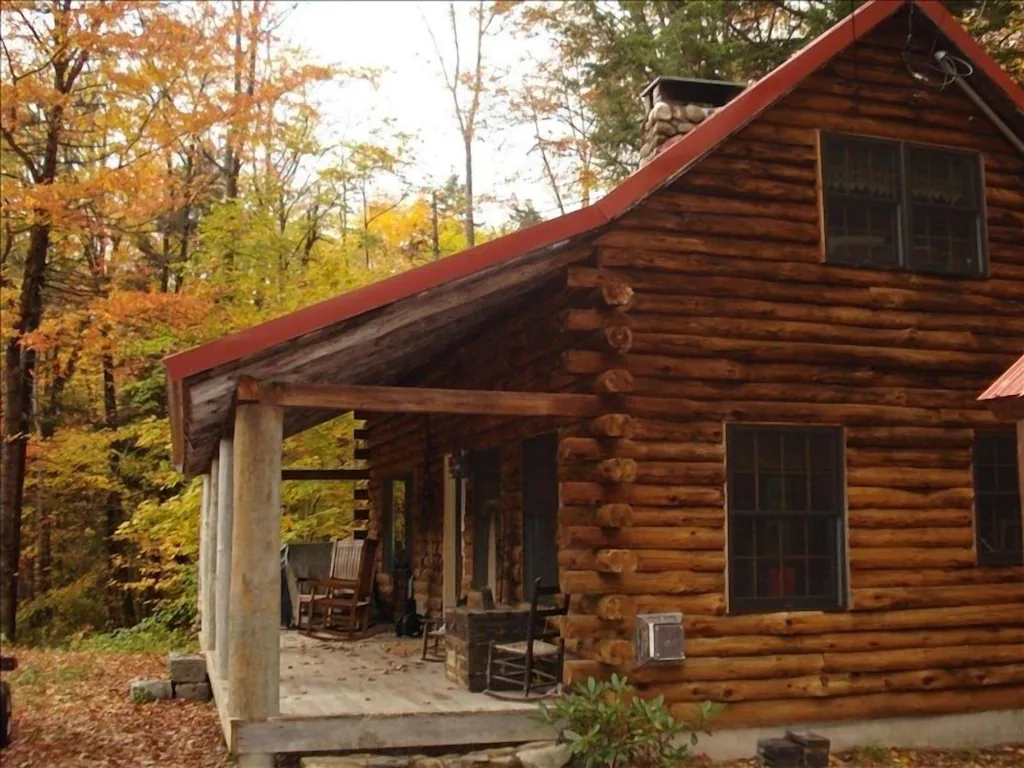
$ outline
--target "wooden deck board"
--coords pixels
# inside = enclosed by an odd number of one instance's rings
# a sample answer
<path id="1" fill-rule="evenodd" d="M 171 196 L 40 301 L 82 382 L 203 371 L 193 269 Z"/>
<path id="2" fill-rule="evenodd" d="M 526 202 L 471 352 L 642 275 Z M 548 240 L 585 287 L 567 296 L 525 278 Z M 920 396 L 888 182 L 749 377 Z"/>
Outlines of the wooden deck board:
<path id="1" fill-rule="evenodd" d="M 281 633 L 280 716 L 265 722 L 224 721 L 226 739 L 233 740 L 239 753 L 339 751 L 397 747 L 410 748 L 527 741 L 551 736 L 532 719 L 537 705 L 505 701 L 463 689 L 446 680 L 443 664 L 420 660 L 421 641 L 384 635 L 353 642 L 315 639 L 290 631 Z M 220 713 L 225 714 L 226 686 L 216 686 Z"/>

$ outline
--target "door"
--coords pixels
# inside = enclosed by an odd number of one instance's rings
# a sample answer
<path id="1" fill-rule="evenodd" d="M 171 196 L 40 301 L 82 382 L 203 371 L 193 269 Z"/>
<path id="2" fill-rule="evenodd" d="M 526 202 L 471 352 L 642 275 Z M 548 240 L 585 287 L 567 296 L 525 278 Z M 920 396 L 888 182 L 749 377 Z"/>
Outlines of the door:
<path id="1" fill-rule="evenodd" d="M 533 585 L 536 578 L 541 578 L 544 585 L 558 585 L 557 538 L 558 485 L 557 476 L 557 435 L 553 432 L 523 440 L 523 600 L 529 600 L 532 595 Z"/>

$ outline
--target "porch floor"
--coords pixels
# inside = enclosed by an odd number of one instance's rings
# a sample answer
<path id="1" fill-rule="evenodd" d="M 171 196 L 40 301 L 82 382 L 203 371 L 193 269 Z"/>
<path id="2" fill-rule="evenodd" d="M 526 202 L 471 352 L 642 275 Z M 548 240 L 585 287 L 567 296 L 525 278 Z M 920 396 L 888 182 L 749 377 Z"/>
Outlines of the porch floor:
<path id="1" fill-rule="evenodd" d="M 422 639 L 396 637 L 390 633 L 354 641 L 317 639 L 292 630 L 281 633 L 281 663 L 280 706 L 282 716 L 357 715 L 390 715 L 420 713 L 519 712 L 536 710 L 536 704 L 503 701 L 481 693 L 472 693 L 446 679 L 444 663 L 421 660 Z"/>
<path id="2" fill-rule="evenodd" d="M 300 753 L 360 751 L 391 748 L 410 749 L 525 742 L 551 737 L 550 732 L 534 720 L 537 703 L 498 700 L 482 693 L 472 693 L 447 680 L 443 663 L 420 660 L 422 640 L 383 634 L 354 641 L 313 638 L 292 630 L 281 632 L 280 715 L 267 721 L 251 722 L 231 719 L 227 713 L 227 683 L 210 667 L 214 693 L 228 745 L 239 753 Z"/>

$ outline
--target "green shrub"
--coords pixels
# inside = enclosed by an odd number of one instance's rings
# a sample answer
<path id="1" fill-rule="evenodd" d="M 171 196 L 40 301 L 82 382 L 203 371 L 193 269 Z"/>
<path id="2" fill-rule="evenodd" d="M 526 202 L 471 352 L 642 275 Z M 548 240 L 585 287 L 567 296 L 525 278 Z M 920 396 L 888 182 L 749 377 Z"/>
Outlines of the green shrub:
<path id="1" fill-rule="evenodd" d="M 130 653 L 161 653 L 171 651 L 193 651 L 196 647 L 195 635 L 190 631 L 175 625 L 172 608 L 170 611 L 160 611 L 130 627 L 116 629 L 110 632 L 89 634 L 78 637 L 70 644 L 74 650 L 93 651 L 110 651 Z"/>
<path id="2" fill-rule="evenodd" d="M 569 745 L 573 755 L 573 765 L 589 768 L 663 768 L 677 765 L 688 757 L 691 747 L 699 741 L 697 733 L 673 718 L 664 705 L 663 697 L 642 699 L 625 679 L 613 674 L 609 682 L 599 682 L 593 678 L 556 698 L 551 706 L 541 704 L 540 720 L 554 728 L 560 741 Z M 706 725 L 720 710 L 720 706 L 706 702 L 698 706 L 698 729 L 706 732 Z"/>

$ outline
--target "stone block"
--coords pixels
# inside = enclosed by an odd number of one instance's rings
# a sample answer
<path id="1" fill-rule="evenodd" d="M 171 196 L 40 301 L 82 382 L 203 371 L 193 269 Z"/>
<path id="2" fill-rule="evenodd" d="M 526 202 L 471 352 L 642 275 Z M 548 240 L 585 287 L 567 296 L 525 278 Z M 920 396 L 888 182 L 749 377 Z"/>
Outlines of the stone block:
<path id="1" fill-rule="evenodd" d="M 300 768 L 365 768 L 365 763 L 348 758 L 323 756 L 302 757 L 299 762 Z"/>
<path id="2" fill-rule="evenodd" d="M 170 653 L 168 661 L 170 680 L 175 683 L 204 683 L 207 679 L 206 659 L 200 654 L 188 654 Z"/>
<path id="3" fill-rule="evenodd" d="M 170 681 L 160 680 L 137 680 L 131 680 L 129 691 L 129 695 L 131 700 L 136 703 L 146 703 L 163 700 L 167 700 L 172 698 L 172 686 Z"/>
<path id="4" fill-rule="evenodd" d="M 830 739 L 811 732 L 802 732 L 786 731 L 786 739 L 801 746 L 803 750 L 803 768 L 827 768 L 829 763 Z"/>
<path id="5" fill-rule="evenodd" d="M 523 768 L 562 768 L 568 764 L 571 758 L 570 746 L 566 744 L 554 744 L 550 746 L 518 751 L 517 756 Z"/>
<path id="6" fill-rule="evenodd" d="M 213 697 L 209 683 L 200 682 L 198 683 L 175 683 L 173 687 L 174 689 L 174 697 L 179 699 L 204 702 L 208 701 Z"/>

